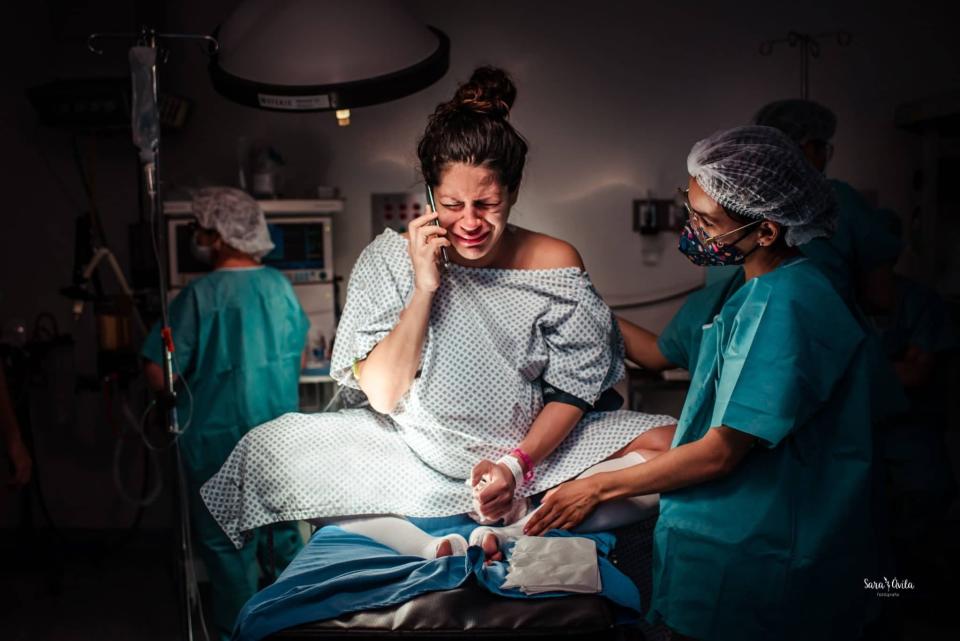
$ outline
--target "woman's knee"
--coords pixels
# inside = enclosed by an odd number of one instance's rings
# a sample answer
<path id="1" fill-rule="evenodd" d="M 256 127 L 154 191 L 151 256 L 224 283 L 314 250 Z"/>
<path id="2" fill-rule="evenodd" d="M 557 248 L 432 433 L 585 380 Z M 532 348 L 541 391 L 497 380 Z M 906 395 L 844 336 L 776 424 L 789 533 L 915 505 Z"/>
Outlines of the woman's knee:
<path id="1" fill-rule="evenodd" d="M 676 428 L 675 424 L 653 428 L 647 431 L 635 438 L 627 445 L 620 450 L 614 453 L 610 458 L 615 458 L 620 457 L 629 452 L 636 451 L 648 459 L 652 457 L 649 455 L 651 452 L 662 453 L 670 449 Z"/>
<path id="2" fill-rule="evenodd" d="M 677 426 L 673 425 L 663 426 L 651 429 L 638 438 L 643 440 L 640 445 L 641 449 L 656 450 L 663 452 L 669 450 L 672 444 Z"/>

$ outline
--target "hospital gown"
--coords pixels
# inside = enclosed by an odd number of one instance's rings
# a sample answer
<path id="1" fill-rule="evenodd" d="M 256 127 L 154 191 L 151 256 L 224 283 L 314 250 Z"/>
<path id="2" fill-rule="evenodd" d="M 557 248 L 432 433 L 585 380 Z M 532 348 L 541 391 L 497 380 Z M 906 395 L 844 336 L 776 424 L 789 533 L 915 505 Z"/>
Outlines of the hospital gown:
<path id="1" fill-rule="evenodd" d="M 728 476 L 661 495 L 661 514 L 655 531 L 652 621 L 661 621 L 681 633 L 701 640 L 856 639 L 870 594 L 864 588 L 864 578 L 873 580 L 872 451 L 870 416 L 870 380 L 865 358 L 865 334 L 828 281 L 809 259 L 800 258 L 739 286 L 712 319 L 685 317 L 688 333 L 701 333 L 690 390 L 675 434 L 674 447 L 701 439 L 711 427 L 724 425 L 756 437 L 759 441 Z M 675 361 L 683 358 L 666 343 L 665 355 Z"/>
<path id="2" fill-rule="evenodd" d="M 434 298 L 418 376 L 390 416 L 360 406 L 318 415 L 288 414 L 254 430 L 239 443 L 218 474 L 201 489 L 208 508 L 238 546 L 245 531 L 276 521 L 387 513 L 433 518 L 471 511 L 471 492 L 464 482 L 481 459 L 495 460 L 518 446 L 544 405 L 544 389 L 553 389 L 592 405 L 624 375 L 623 343 L 610 312 L 580 268 L 517 270 L 465 267 L 451 264 Z M 336 338 L 331 375 L 356 395 L 359 386 L 351 371 L 355 361 L 362 359 L 393 329 L 413 291 L 413 273 L 404 237 L 388 229 L 364 250 L 351 275 L 347 300 Z M 517 491 L 531 496 L 569 479 L 611 455 L 650 428 L 675 423 L 673 418 L 626 411 L 589 411 L 555 451 L 537 466 L 535 478 Z"/>

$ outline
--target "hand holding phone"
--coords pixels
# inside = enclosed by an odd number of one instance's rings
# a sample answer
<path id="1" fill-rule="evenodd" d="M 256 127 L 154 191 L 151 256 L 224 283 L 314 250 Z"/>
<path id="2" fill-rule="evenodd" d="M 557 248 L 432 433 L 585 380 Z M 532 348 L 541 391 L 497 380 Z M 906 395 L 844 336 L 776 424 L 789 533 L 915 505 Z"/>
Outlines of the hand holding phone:
<path id="1" fill-rule="evenodd" d="M 433 213 L 437 212 L 436 204 L 432 188 L 428 183 L 426 189 L 427 201 L 430 208 Z M 441 247 L 442 266 L 446 268 L 449 263 L 447 252 L 445 247 Z M 439 217 L 433 221 L 436 226 L 440 228 Z"/>

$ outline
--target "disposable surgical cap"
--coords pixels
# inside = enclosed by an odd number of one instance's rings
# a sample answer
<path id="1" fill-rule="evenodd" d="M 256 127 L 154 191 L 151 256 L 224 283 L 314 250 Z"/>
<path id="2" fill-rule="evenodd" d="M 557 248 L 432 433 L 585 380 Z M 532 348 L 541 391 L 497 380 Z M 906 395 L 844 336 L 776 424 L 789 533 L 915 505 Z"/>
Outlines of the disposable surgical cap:
<path id="1" fill-rule="evenodd" d="M 694 145 L 687 158 L 688 172 L 706 193 L 728 211 L 748 218 L 772 220 L 786 227 L 785 241 L 791 246 L 803 245 L 815 237 L 832 235 L 836 225 L 836 206 L 832 190 L 824 177 L 805 159 L 797 145 L 778 129 L 760 126 L 745 126 L 718 132 Z"/>
<path id="2" fill-rule="evenodd" d="M 833 138 L 836 128 L 836 118 L 831 110 L 813 101 L 798 99 L 790 99 L 773 102 L 763 107 L 754 117 L 754 123 L 758 125 L 774 127 L 785 133 L 799 145 L 813 140 L 826 142 Z"/>
<path id="3" fill-rule="evenodd" d="M 259 259 L 270 252 L 275 246 L 271 240 L 264 215 L 257 202 L 248 194 L 238 189 L 229 187 L 210 187 L 199 189 L 193 196 L 192 210 L 202 228 L 217 230 L 224 242 L 235 249 Z"/>

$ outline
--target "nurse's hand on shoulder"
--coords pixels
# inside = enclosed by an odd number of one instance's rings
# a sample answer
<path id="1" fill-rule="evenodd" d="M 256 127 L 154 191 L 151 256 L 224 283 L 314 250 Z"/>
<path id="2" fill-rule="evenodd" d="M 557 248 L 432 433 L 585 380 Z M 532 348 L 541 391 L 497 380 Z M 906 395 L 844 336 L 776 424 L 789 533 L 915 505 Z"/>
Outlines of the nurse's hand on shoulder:
<path id="1" fill-rule="evenodd" d="M 600 485 L 593 476 L 566 482 L 547 492 L 539 508 L 534 512 L 524 528 L 524 535 L 537 536 L 551 529 L 572 529 L 584 521 L 600 502 Z"/>
<path id="2" fill-rule="evenodd" d="M 423 293 L 432 293 L 440 286 L 440 247 L 450 247 L 450 241 L 446 238 L 447 230 L 434 223 L 438 216 L 428 206 L 424 215 L 414 219 L 410 223 L 408 230 L 408 251 L 413 267 L 415 289 Z"/>
<path id="3" fill-rule="evenodd" d="M 471 484 L 475 489 L 485 476 L 487 481 L 476 496 L 477 509 L 483 517 L 493 520 L 501 518 L 511 509 L 513 502 L 516 482 L 510 469 L 505 464 L 498 464 L 488 460 L 483 460 L 473 467 L 471 478 Z"/>

